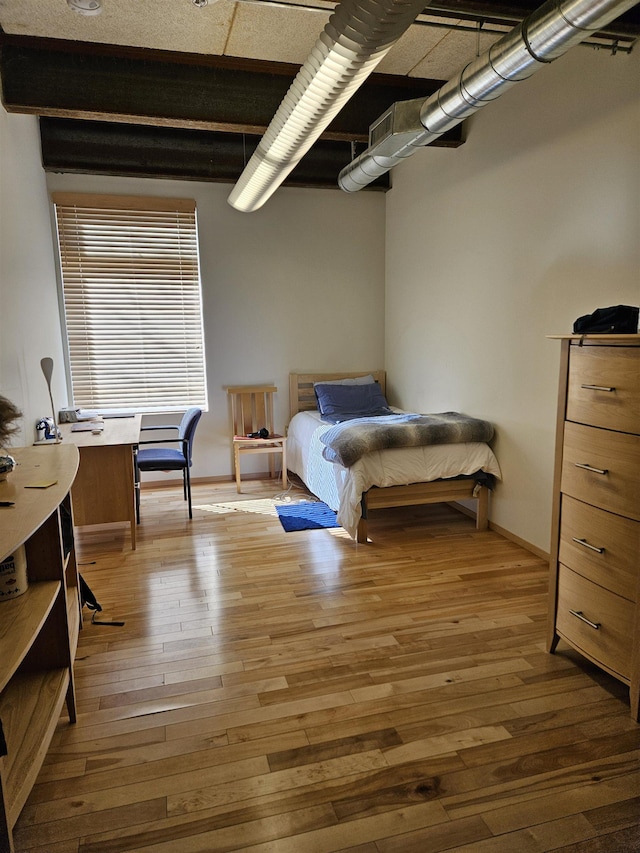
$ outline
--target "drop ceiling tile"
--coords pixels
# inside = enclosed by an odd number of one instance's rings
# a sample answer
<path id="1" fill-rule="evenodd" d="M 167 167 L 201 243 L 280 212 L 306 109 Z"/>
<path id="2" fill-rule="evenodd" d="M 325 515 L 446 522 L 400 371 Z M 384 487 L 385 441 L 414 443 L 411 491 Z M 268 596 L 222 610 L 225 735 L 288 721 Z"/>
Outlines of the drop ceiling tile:
<path id="1" fill-rule="evenodd" d="M 430 77 L 447 80 L 459 73 L 468 63 L 474 60 L 478 52 L 483 53 L 492 44 L 499 39 L 500 35 L 481 33 L 479 39 L 476 33 L 460 31 L 449 31 L 443 39 L 409 72 L 409 76 L 422 77 Z"/>
<path id="2" fill-rule="evenodd" d="M 330 16 L 328 11 L 321 12 L 290 8 L 286 9 L 239 2 L 225 53 L 230 56 L 238 56 L 259 59 L 294 63 L 300 65 L 304 63 Z"/>
<path id="3" fill-rule="evenodd" d="M 381 73 L 405 75 L 410 74 L 421 61 L 432 51 L 447 34 L 448 30 L 438 26 L 428 26 L 424 24 L 414 23 L 401 37 L 375 70 Z M 441 23 L 452 24 L 451 19 L 433 18 L 434 23 Z M 419 76 L 429 76 L 424 74 Z"/>
<path id="4" fill-rule="evenodd" d="M 104 0 L 100 15 L 85 16 L 71 10 L 65 0 L 0 0 L 0 22 L 5 32 L 13 34 L 86 41 L 196 53 L 221 54 L 224 49 L 235 4 L 226 0 L 210 3 L 206 7 L 198 8 L 189 0 Z"/>
<path id="5" fill-rule="evenodd" d="M 103 0 L 102 14 L 94 16 L 83 16 L 71 10 L 65 0 L 0 0 L 0 24 L 6 33 L 75 40 L 207 55 L 221 55 L 287 62 L 302 65 L 327 21 L 335 4 L 332 0 L 313 0 L 314 4 L 325 6 L 320 12 L 297 7 L 309 0 L 287 0 L 291 5 L 285 8 L 238 0 L 210 0 L 207 6 L 198 9 L 191 0 Z M 449 31 L 441 27 L 426 26 L 418 23 L 411 26 L 376 69 L 380 73 L 446 79 L 457 71 L 462 63 L 456 52 L 462 48 L 471 59 L 475 52 L 476 35 Z M 451 24 L 450 20 L 422 14 L 418 20 Z M 488 36 L 481 36 L 483 50 Z"/>

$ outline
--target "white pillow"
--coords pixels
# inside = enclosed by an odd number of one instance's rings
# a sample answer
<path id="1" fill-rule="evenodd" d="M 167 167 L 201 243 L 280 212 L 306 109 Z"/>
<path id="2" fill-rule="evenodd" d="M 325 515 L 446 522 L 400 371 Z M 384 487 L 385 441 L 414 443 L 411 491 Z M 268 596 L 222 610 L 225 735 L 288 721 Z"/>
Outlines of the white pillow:
<path id="1" fill-rule="evenodd" d="M 317 385 L 358 385 L 371 384 L 376 381 L 372 375 L 370 374 L 364 376 L 353 378 L 349 378 L 334 380 L 323 380 L 314 383 L 314 387 Z"/>

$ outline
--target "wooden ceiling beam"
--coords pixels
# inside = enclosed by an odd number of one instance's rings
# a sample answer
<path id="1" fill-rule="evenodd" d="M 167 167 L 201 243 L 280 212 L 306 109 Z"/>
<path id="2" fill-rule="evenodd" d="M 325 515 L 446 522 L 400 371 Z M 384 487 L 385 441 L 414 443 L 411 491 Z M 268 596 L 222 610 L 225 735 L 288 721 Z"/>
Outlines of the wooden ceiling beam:
<path id="1" fill-rule="evenodd" d="M 261 137 L 241 134 L 178 128 L 40 117 L 42 162 L 45 171 L 193 180 L 214 182 L 235 183 Z M 340 171 L 353 158 L 352 143 L 319 139 L 284 182 L 286 186 L 331 188 L 338 189 L 337 178 Z M 388 173 L 371 185 L 372 190 L 387 190 L 390 185 Z M 365 146 L 361 144 L 355 147 L 359 155 Z"/>
<path id="2" fill-rule="evenodd" d="M 40 116 L 42 163 L 47 171 L 236 182 L 299 69 L 293 65 L 111 46 L 0 34 L 0 79 L 3 103 L 6 111 Z M 338 172 L 368 145 L 368 126 L 396 101 L 431 95 L 443 82 L 387 75 L 371 75 L 285 181 L 288 186 L 337 187 Z M 457 147 L 463 143 L 462 129 L 458 126 L 433 143 L 440 147 Z M 372 189 L 385 190 L 391 185 L 387 175 L 373 183 Z"/>
<path id="3" fill-rule="evenodd" d="M 50 116 L 259 135 L 263 134 L 298 70 L 296 66 L 168 53 L 163 51 L 125 49 L 91 44 L 5 36 L 0 41 L 0 70 L 3 103 L 7 111 Z M 368 141 L 368 127 L 395 101 L 430 95 L 440 87 L 442 81 L 373 74 L 346 105 L 321 138 L 336 141 Z M 442 144 L 449 146 L 462 143 L 458 132 L 448 135 Z"/>

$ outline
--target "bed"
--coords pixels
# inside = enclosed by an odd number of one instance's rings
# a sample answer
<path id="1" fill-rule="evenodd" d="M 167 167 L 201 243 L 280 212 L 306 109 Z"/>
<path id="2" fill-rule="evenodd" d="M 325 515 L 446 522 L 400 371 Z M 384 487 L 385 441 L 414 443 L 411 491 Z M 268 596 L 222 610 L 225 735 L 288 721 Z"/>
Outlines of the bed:
<path id="1" fill-rule="evenodd" d="M 299 477 L 313 494 L 338 513 L 337 522 L 360 544 L 368 541 L 367 523 L 371 511 L 382 508 L 457 501 L 476 501 L 476 528 L 481 529 L 488 527 L 489 484 L 500 477 L 499 465 L 489 445 L 478 441 L 428 446 L 394 447 L 367 453 L 348 467 L 327 460 L 322 454 L 326 447 L 322 440 L 334 426 L 321 420 L 315 390 L 316 383 L 334 383 L 346 380 L 360 382 L 364 373 L 290 373 L 290 421 L 288 429 L 288 468 Z M 374 370 L 371 374 L 382 394 L 386 394 L 386 373 Z"/>

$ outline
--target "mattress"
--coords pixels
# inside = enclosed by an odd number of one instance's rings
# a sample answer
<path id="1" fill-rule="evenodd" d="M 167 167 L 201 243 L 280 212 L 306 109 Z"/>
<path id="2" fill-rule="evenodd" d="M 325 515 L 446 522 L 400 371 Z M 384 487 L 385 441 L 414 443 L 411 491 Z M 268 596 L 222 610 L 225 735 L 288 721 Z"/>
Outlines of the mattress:
<path id="1" fill-rule="evenodd" d="M 395 448 L 369 453 L 348 468 L 326 461 L 322 455 L 323 444 L 319 437 L 334 425 L 322 421 L 317 411 L 306 411 L 295 414 L 288 427 L 287 456 L 288 468 L 300 477 L 313 494 L 337 512 L 338 523 L 355 539 L 361 515 L 361 500 L 363 493 L 373 486 L 384 487 L 430 481 L 483 471 L 499 479 L 501 475 L 497 460 L 488 444 L 478 442 Z"/>

